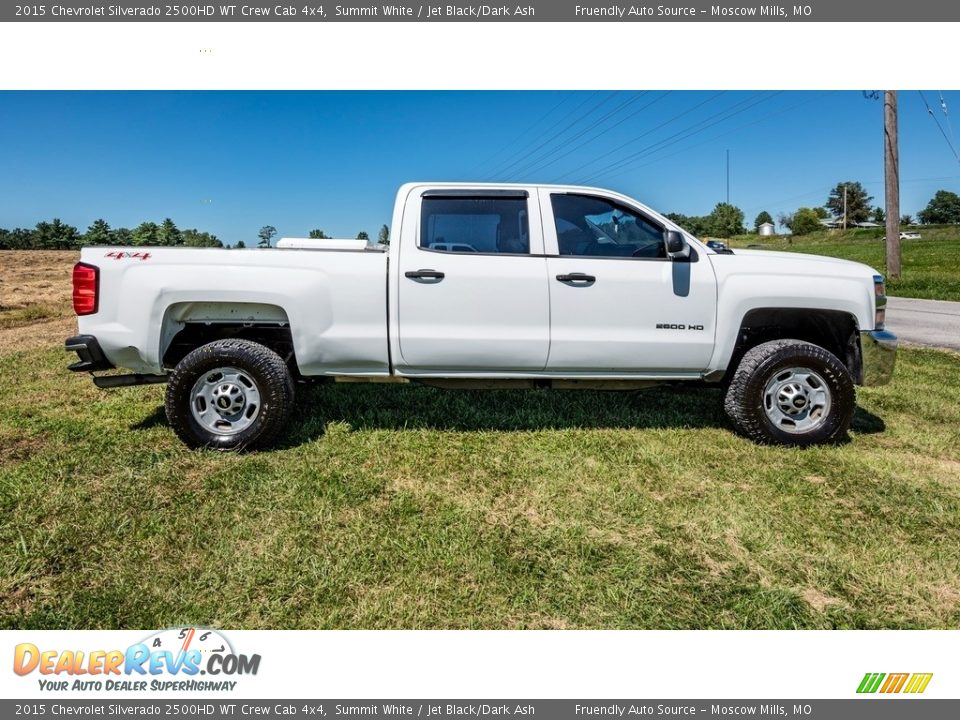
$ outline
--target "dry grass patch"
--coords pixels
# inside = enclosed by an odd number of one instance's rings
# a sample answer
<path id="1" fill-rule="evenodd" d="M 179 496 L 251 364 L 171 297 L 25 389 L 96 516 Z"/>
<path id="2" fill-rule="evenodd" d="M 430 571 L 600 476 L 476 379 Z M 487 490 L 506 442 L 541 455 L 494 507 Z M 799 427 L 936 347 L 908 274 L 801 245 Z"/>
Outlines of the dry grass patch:
<path id="1" fill-rule="evenodd" d="M 72 267 L 79 258 L 79 253 L 74 251 L 0 251 L 0 355 L 58 346 L 67 337 L 77 331 L 71 303 L 72 284 L 71 275 Z"/>

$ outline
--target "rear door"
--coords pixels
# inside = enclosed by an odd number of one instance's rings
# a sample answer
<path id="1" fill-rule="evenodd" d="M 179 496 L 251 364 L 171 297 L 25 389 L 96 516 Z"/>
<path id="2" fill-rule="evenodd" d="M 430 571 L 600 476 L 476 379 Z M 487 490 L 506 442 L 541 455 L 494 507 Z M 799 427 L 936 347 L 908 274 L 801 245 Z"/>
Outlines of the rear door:
<path id="1" fill-rule="evenodd" d="M 398 332 L 403 371 L 475 373 L 543 370 L 546 364 L 549 346 L 549 298 L 539 206 L 535 191 L 520 189 L 501 190 L 456 188 L 427 190 L 409 200 L 405 213 L 404 230 L 399 256 Z M 415 228 L 407 224 L 408 212 L 416 221 Z"/>
<path id="2" fill-rule="evenodd" d="M 638 209 L 613 198 L 596 195 L 541 189 L 540 193 L 548 260 L 548 272 L 551 300 L 551 347 L 546 370 L 557 372 L 694 372 L 706 368 L 713 352 L 716 306 L 716 283 L 711 263 L 693 250 L 689 260 L 672 260 L 667 257 L 662 225 Z"/>

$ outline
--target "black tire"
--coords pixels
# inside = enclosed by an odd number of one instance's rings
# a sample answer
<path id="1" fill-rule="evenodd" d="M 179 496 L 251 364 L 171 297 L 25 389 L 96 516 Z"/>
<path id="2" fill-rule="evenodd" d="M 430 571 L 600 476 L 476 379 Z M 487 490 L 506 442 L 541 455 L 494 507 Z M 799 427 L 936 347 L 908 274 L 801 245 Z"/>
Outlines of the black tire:
<path id="1" fill-rule="evenodd" d="M 225 451 L 268 447 L 275 442 L 288 420 L 294 404 L 294 388 L 292 376 L 284 360 L 274 351 L 258 343 L 240 339 L 225 339 L 206 344 L 192 351 L 178 364 L 169 378 L 165 406 L 168 421 L 179 438 L 191 448 L 207 447 Z M 200 398 L 191 396 L 204 378 L 203 388 L 212 387 L 218 382 L 217 373 L 226 368 L 238 371 L 234 385 L 243 405 L 236 422 L 231 422 L 225 414 L 219 419 L 220 429 L 210 429 L 215 423 L 198 420 Z M 210 418 L 217 419 L 216 415 L 209 413 Z M 207 409 L 206 399 L 201 405 Z M 212 391 L 218 392 L 225 384 Z M 211 405 L 212 411 L 221 412 Z M 235 391 L 231 388 L 223 394 Z M 251 400 L 256 393 L 256 401 Z"/>
<path id="2" fill-rule="evenodd" d="M 763 343 L 749 350 L 743 357 L 732 377 L 723 399 L 725 412 L 736 430 L 745 437 L 762 444 L 805 446 L 836 442 L 845 438 L 855 409 L 855 389 L 853 379 L 847 367 L 833 354 L 819 346 L 798 340 L 784 339 Z M 785 400 L 798 386 L 790 375 L 791 368 L 812 371 L 798 394 L 804 394 L 812 385 L 815 394 L 821 381 L 825 386 L 824 401 L 818 411 L 806 398 L 794 402 L 806 403 L 807 415 L 800 419 L 802 411 Z M 788 392 L 784 395 L 773 391 L 781 387 Z M 809 428 L 804 428 L 803 423 L 813 423 Z M 799 413 L 791 419 L 790 412 Z"/>

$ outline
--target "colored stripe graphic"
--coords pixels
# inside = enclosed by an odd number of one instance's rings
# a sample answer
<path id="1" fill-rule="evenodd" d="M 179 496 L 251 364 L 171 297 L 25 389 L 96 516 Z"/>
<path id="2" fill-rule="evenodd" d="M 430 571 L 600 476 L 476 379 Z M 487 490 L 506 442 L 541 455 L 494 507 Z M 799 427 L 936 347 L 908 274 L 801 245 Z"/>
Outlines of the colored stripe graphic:
<path id="1" fill-rule="evenodd" d="M 904 692 L 907 693 L 923 693 L 932 678 L 932 673 L 914 673 Z"/>
<path id="2" fill-rule="evenodd" d="M 883 673 L 866 673 L 857 688 L 856 692 L 862 694 L 870 694 L 878 692 L 882 694 L 890 694 L 905 693 L 916 694 L 923 693 L 932 678 L 933 673 L 892 673 L 888 675 Z"/>
<path id="3" fill-rule="evenodd" d="M 856 692 L 859 693 L 875 693 L 885 675 L 884 673 L 866 673 L 859 686 Z"/>
<path id="4" fill-rule="evenodd" d="M 886 680 L 880 690 L 881 693 L 899 693 L 903 686 L 909 676 L 909 673 L 892 673 L 888 675 Z"/>

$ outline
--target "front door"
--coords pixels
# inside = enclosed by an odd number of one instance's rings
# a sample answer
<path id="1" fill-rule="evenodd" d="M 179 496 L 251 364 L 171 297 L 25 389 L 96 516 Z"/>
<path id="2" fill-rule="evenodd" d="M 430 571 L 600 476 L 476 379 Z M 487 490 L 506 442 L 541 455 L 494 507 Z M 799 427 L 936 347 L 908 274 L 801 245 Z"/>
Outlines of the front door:
<path id="1" fill-rule="evenodd" d="M 540 190 L 547 248 L 551 254 L 547 266 L 551 300 L 551 340 L 547 370 L 555 372 L 691 372 L 705 369 L 713 352 L 716 308 L 716 281 L 710 261 L 694 252 L 689 260 L 672 260 L 667 257 L 662 226 L 653 219 L 619 201 L 599 196 L 545 190 Z"/>
<path id="2" fill-rule="evenodd" d="M 549 294 L 537 197 L 524 190 L 454 190 L 428 190 L 412 201 L 412 210 L 419 209 L 416 243 L 403 240 L 400 255 L 398 306 L 399 343 L 404 370 L 432 373 L 448 371 L 453 373 L 539 371 L 545 367 L 549 348 Z"/>

